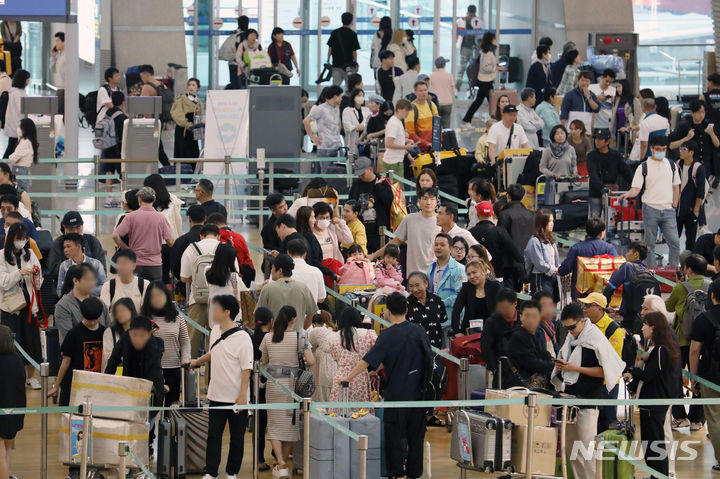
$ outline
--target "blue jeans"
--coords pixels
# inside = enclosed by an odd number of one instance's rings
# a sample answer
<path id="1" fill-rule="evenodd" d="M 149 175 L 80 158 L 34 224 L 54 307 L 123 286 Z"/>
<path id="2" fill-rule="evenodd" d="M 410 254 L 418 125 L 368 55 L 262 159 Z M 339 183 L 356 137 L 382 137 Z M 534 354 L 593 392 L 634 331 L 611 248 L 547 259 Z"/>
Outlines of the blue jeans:
<path id="1" fill-rule="evenodd" d="M 679 263 L 680 243 L 677 229 L 676 212 L 673 208 L 662 210 L 657 209 L 644 204 L 642 209 L 644 228 L 644 240 L 650 251 L 647 262 L 648 266 L 653 267 L 657 266 L 654 252 L 656 246 L 658 227 L 662 232 L 663 236 L 669 248 L 669 255 L 668 266 L 677 266 Z"/>

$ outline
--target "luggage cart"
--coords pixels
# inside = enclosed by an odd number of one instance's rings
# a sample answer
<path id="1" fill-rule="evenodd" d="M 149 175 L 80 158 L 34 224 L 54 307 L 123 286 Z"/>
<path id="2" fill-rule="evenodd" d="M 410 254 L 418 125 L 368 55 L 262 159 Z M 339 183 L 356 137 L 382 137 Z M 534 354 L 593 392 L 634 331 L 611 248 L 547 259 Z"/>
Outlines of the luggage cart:
<path id="1" fill-rule="evenodd" d="M 523 149 L 505 149 L 498 155 L 497 160 L 499 171 L 497 175 L 497 181 L 496 188 L 498 193 L 505 191 L 510 184 L 517 183 L 519 177 L 523 172 L 527 158 L 531 154 L 533 150 L 529 148 Z"/>
<path id="2" fill-rule="evenodd" d="M 561 204 L 560 198 L 561 194 L 567 191 L 574 191 L 585 190 L 589 188 L 589 183 L 581 182 L 581 180 L 590 178 L 587 176 L 565 176 L 555 179 L 551 179 L 552 191 L 548 192 L 548 183 L 546 175 L 541 175 L 536 179 L 535 186 L 535 209 L 536 211 L 545 204 L 550 205 L 556 205 Z M 553 195 L 552 202 L 545 201 L 546 195 L 549 193 Z M 541 183 L 543 186 L 542 191 L 543 205 L 540 204 L 541 193 L 540 187 Z"/>
<path id="3" fill-rule="evenodd" d="M 628 200 L 622 200 L 619 198 L 626 191 L 604 191 L 602 198 L 602 211 L 601 218 L 605 221 L 608 235 L 608 239 L 616 248 L 620 254 L 624 254 L 628 244 L 633 241 L 643 241 L 644 237 L 644 225 L 641 217 L 641 213 L 636 199 Z"/>

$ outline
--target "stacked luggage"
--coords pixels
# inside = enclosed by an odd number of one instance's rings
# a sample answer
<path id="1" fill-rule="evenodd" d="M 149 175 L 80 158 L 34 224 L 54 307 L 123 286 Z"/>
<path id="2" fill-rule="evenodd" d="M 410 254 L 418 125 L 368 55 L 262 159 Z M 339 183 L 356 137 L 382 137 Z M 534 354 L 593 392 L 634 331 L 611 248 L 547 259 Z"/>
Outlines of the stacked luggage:
<path id="1" fill-rule="evenodd" d="M 536 181 L 536 209 L 548 209 L 553 213 L 555 222 L 553 231 L 571 231 L 579 228 L 583 228 L 588 218 L 588 183 L 579 183 L 576 177 L 563 177 L 550 181 L 542 174 Z"/>

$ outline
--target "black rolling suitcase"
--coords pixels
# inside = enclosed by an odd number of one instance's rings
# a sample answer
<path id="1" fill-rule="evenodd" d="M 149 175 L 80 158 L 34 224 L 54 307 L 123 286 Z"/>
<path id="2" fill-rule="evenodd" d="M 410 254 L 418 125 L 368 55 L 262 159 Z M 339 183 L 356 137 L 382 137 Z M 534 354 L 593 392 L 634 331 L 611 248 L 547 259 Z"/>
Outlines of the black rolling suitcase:
<path id="1" fill-rule="evenodd" d="M 48 327 L 41 331 L 41 340 L 43 360 L 49 363 L 49 376 L 57 376 L 61 361 L 59 334 L 59 330 L 55 327 Z"/>
<path id="2" fill-rule="evenodd" d="M 541 208 L 547 209 L 554 213 L 554 231 L 569 231 L 584 227 L 588 218 L 588 201 L 576 201 L 571 203 L 554 205 L 546 205 Z"/>
<path id="3" fill-rule="evenodd" d="M 443 151 L 459 149 L 458 142 L 455 130 L 448 128 L 442 130 L 442 149 Z"/>
<path id="4" fill-rule="evenodd" d="M 186 408 L 182 410 L 170 410 L 168 415 L 176 421 L 182 421 L 185 425 L 184 439 L 185 447 L 182 452 L 184 469 L 186 474 L 200 474 L 204 472 L 209 421 L 209 410 L 203 410 L 200 398 L 200 383 L 197 371 L 184 368 L 181 375 L 181 400 L 179 406 Z"/>
<path id="5" fill-rule="evenodd" d="M 339 147 L 337 155 L 339 160 L 329 163 L 325 163 L 324 169 L 327 174 L 347 175 L 348 173 L 347 165 L 348 155 L 348 147 Z M 349 191 L 348 178 L 327 178 L 326 181 L 328 186 L 332 187 L 339 193 L 346 193 Z"/>

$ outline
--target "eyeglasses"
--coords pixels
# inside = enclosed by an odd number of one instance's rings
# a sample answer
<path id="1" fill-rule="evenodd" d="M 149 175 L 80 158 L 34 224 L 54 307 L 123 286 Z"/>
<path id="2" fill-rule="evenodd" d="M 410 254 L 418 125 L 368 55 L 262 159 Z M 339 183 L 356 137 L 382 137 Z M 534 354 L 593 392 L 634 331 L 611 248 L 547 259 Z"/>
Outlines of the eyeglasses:
<path id="1" fill-rule="evenodd" d="M 689 148 L 685 146 L 682 146 L 678 149 L 681 151 L 689 151 Z"/>
<path id="2" fill-rule="evenodd" d="M 481 257 L 478 255 L 472 254 L 468 254 L 466 257 L 466 259 L 470 260 L 474 259 L 478 259 Z"/>
<path id="3" fill-rule="evenodd" d="M 462 246 L 456 246 L 452 249 L 456 252 L 462 252 L 466 251 L 466 248 Z"/>

